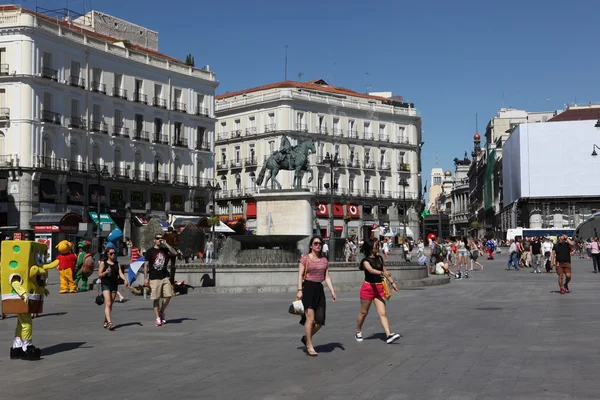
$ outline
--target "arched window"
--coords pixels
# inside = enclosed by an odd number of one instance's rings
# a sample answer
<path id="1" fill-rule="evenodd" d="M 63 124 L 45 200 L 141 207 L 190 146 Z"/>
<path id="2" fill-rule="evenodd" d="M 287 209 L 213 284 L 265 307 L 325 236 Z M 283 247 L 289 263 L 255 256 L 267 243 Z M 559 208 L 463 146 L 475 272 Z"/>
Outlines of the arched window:
<path id="1" fill-rule="evenodd" d="M 227 180 L 226 176 L 222 176 L 221 179 L 221 189 L 223 192 L 227 191 Z"/>

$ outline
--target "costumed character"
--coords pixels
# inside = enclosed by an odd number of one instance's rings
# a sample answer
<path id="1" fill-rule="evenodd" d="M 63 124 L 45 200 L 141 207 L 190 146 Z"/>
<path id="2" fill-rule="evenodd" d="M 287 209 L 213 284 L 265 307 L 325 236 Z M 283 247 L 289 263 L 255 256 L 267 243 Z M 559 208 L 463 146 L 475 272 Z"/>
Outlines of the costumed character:
<path id="1" fill-rule="evenodd" d="M 72 246 L 70 242 L 65 239 L 57 244 L 56 248 L 60 254 L 57 257 L 59 264 L 58 268 L 60 280 L 60 294 L 77 292 L 77 288 L 73 278 L 76 264 L 77 262 L 77 256 L 72 251 Z"/>
<path id="2" fill-rule="evenodd" d="M 49 294 L 46 286 L 47 273 L 49 269 L 56 268 L 59 264 L 58 260 L 45 264 L 48 245 L 32 241 L 12 240 L 4 240 L 1 245 L 2 252 L 0 262 L 3 266 L 1 273 L 1 286 L 2 306 L 4 314 L 17 314 L 17 324 L 13 344 L 10 351 L 10 359 L 39 360 L 41 356 L 41 350 L 32 345 L 32 313 L 41 313 L 43 309 L 43 298 Z"/>
<path id="3" fill-rule="evenodd" d="M 79 242 L 77 247 L 79 251 L 77 256 L 76 271 L 75 284 L 77 291 L 87 291 L 88 287 L 88 277 L 92 275 L 94 270 L 94 262 L 93 257 L 90 252 L 90 242 L 84 240 Z M 80 289 L 79 284 L 80 280 L 83 285 Z"/>

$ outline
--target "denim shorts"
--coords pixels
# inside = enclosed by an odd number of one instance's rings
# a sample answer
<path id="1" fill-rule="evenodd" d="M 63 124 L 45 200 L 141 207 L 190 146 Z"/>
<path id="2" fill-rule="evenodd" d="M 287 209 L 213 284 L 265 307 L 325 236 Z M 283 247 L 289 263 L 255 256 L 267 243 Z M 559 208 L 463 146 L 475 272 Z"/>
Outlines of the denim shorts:
<path id="1" fill-rule="evenodd" d="M 117 292 L 118 290 L 118 285 L 114 284 L 101 284 L 101 288 L 102 292 L 107 291 L 113 292 Z"/>

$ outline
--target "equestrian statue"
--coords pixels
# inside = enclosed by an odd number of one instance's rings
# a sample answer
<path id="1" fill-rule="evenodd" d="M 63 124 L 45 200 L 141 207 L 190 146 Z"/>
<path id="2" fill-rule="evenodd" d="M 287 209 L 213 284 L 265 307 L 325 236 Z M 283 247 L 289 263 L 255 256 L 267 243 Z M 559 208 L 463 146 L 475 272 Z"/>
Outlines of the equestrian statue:
<path id="1" fill-rule="evenodd" d="M 312 169 L 309 168 L 308 158 L 309 152 L 315 153 L 316 152 L 314 143 L 312 139 L 306 140 L 295 146 L 292 146 L 288 138 L 283 135 L 280 145 L 280 149 L 268 157 L 263 166 L 256 180 L 257 185 L 261 185 L 265 177 L 266 169 L 269 168 L 269 174 L 265 181 L 265 189 L 270 179 L 276 184 L 279 189 L 281 189 L 281 185 L 276 177 L 280 170 L 287 170 L 294 171 L 293 187 L 297 188 L 301 187 L 301 182 L 303 171 L 308 171 L 310 175 L 308 182 L 310 183 L 313 179 Z"/>

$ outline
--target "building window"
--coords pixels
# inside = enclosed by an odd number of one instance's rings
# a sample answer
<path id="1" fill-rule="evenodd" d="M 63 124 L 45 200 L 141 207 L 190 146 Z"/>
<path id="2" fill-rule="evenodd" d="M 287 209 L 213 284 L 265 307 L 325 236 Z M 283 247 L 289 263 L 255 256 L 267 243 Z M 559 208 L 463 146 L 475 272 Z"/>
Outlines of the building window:
<path id="1" fill-rule="evenodd" d="M 352 135 L 356 133 L 355 128 L 355 121 L 353 120 L 349 120 L 348 123 L 348 132 L 351 137 L 352 137 Z"/>
<path id="2" fill-rule="evenodd" d="M 380 163 L 383 165 L 386 161 L 386 151 L 382 149 L 380 151 Z"/>
<path id="3" fill-rule="evenodd" d="M 436 185 L 441 185 L 441 177 L 437 176 L 436 175 L 433 179 L 433 184 Z"/>
<path id="4" fill-rule="evenodd" d="M 401 143 L 407 143 L 408 141 L 406 136 L 405 135 L 405 128 L 406 127 L 400 126 L 398 130 L 398 142 Z"/>
<path id="5" fill-rule="evenodd" d="M 365 193 L 369 193 L 370 189 L 370 179 L 369 177 L 365 177 L 364 182 L 364 189 Z"/>
<path id="6" fill-rule="evenodd" d="M 355 161 L 355 148 L 354 146 L 350 146 L 349 149 L 349 159 L 350 163 L 354 163 Z"/>
<path id="7" fill-rule="evenodd" d="M 401 163 L 405 163 L 405 155 L 406 153 L 402 151 L 400 151 L 396 154 L 398 154 L 398 162 Z"/>
<path id="8" fill-rule="evenodd" d="M 221 150 L 221 159 L 222 165 L 225 165 L 227 161 L 226 154 L 226 150 L 227 149 L 223 148 Z"/>
<path id="9" fill-rule="evenodd" d="M 220 129 L 220 133 L 222 133 L 222 134 L 226 133 L 226 122 L 221 122 Z"/>
<path id="10" fill-rule="evenodd" d="M 380 183 L 380 190 L 381 194 L 384 194 L 386 190 L 386 185 L 385 178 L 381 178 Z"/>
<path id="11" fill-rule="evenodd" d="M 254 172 L 251 172 L 250 174 L 251 184 L 251 188 L 254 190 L 256 190 L 256 177 Z"/>
<path id="12" fill-rule="evenodd" d="M 101 165 L 100 152 L 98 144 L 94 144 L 92 151 L 92 163 L 94 163 L 98 168 Z"/>
<path id="13" fill-rule="evenodd" d="M 183 124 L 180 122 L 174 122 L 174 138 L 173 138 L 175 143 L 179 143 L 181 142 L 182 134 L 182 128 Z"/>
<path id="14" fill-rule="evenodd" d="M 250 160 L 256 161 L 255 144 L 249 144 L 249 152 Z"/>
<path id="15" fill-rule="evenodd" d="M 79 155 L 77 143 L 75 141 L 71 141 L 70 143 L 71 157 L 71 162 L 75 164 L 79 161 Z M 73 168 L 70 169 L 73 170 Z"/>
<path id="16" fill-rule="evenodd" d="M 154 123 L 154 132 L 156 136 L 158 136 L 162 134 L 163 124 L 163 120 L 160 118 L 155 118 Z M 158 137 L 155 138 L 158 139 Z"/>
<path id="17" fill-rule="evenodd" d="M 241 162 L 241 150 L 240 146 L 236 146 L 234 151 L 235 153 L 235 160 L 236 164 L 242 163 Z"/>
<path id="18" fill-rule="evenodd" d="M 323 182 L 323 175 L 319 175 L 318 177 L 317 186 L 317 190 L 320 191 L 324 189 Z"/>
<path id="19" fill-rule="evenodd" d="M 370 162 L 371 153 L 370 149 L 365 149 L 365 157 L 364 162 L 366 167 Z"/>
<path id="20" fill-rule="evenodd" d="M 239 193 L 241 190 L 241 178 L 240 174 L 236 174 L 235 179 L 236 189 Z"/>
<path id="21" fill-rule="evenodd" d="M 354 176 L 350 176 L 349 178 L 348 185 L 348 189 L 350 194 L 353 194 L 354 190 L 354 184 L 355 178 Z"/>
<path id="22" fill-rule="evenodd" d="M 269 154 L 272 154 L 274 152 L 275 148 L 275 142 L 273 141 L 269 141 Z"/>
<path id="23" fill-rule="evenodd" d="M 227 178 L 224 176 L 222 176 L 221 179 L 221 188 L 223 192 L 227 191 Z"/>

